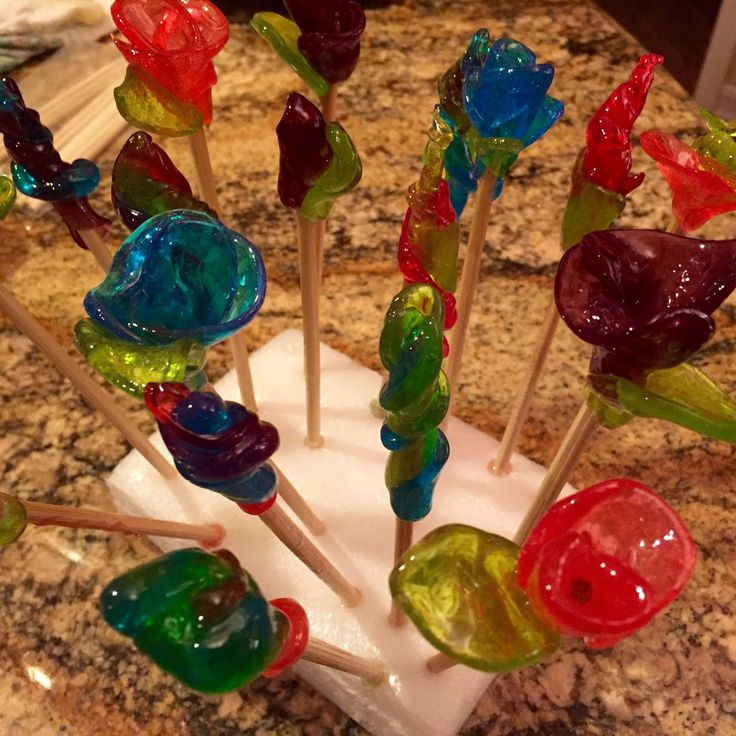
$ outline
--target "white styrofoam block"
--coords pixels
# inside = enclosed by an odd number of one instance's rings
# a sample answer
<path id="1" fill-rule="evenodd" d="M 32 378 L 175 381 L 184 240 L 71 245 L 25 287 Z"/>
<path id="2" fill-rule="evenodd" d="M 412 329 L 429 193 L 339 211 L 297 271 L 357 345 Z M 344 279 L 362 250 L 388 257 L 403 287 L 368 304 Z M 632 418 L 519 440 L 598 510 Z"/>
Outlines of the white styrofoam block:
<path id="1" fill-rule="evenodd" d="M 459 730 L 493 677 L 460 665 L 435 676 L 425 669 L 425 660 L 435 652 L 410 624 L 396 630 L 386 623 L 390 602 L 387 579 L 392 565 L 394 520 L 383 478 L 387 453 L 379 441 L 380 420 L 370 415 L 369 404 L 378 394 L 381 376 L 322 344 L 322 394 L 324 447 L 314 450 L 304 446 L 305 426 L 302 335 L 288 329 L 250 356 L 260 416 L 278 426 L 282 446 L 273 459 L 327 524 L 329 532 L 313 540 L 349 579 L 361 588 L 365 596 L 359 607 L 345 609 L 336 596 L 280 544 L 261 523 L 238 510 L 231 501 L 180 479 L 166 482 L 134 450 L 118 465 L 108 482 L 120 511 L 194 523 L 215 519 L 227 529 L 224 545 L 238 556 L 269 598 L 291 596 L 307 609 L 312 635 L 363 656 L 380 658 L 392 672 L 388 683 L 378 688 L 363 684 L 360 679 L 302 661 L 294 667 L 299 674 L 375 736 L 450 736 Z M 513 473 L 502 479 L 485 470 L 499 443 L 454 417 L 449 424 L 451 455 L 437 485 L 433 510 L 415 529 L 415 540 L 441 524 L 461 521 L 511 538 L 544 474 L 544 469 L 520 455 L 513 456 Z M 225 398 L 238 399 L 237 379 L 232 371 L 216 387 Z M 192 544 L 185 541 L 156 538 L 156 542 L 165 550 Z M 166 452 L 158 433 L 152 441 Z"/>

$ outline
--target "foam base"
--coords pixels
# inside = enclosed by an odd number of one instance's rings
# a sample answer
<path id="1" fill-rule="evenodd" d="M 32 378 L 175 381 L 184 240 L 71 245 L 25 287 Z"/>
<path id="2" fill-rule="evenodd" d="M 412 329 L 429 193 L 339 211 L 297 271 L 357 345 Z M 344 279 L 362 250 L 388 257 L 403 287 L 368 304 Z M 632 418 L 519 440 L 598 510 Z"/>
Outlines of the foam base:
<path id="1" fill-rule="evenodd" d="M 378 394 L 382 377 L 323 344 L 321 350 L 324 447 L 314 450 L 304 446 L 305 424 L 302 337 L 300 331 L 286 330 L 250 356 L 260 416 L 278 426 L 282 444 L 274 460 L 329 527 L 326 534 L 314 540 L 339 569 L 364 592 L 363 601 L 353 609 L 344 608 L 337 597 L 274 538 L 263 524 L 239 511 L 231 501 L 181 480 L 164 481 L 135 450 L 122 460 L 108 482 L 120 511 L 180 521 L 199 522 L 217 520 L 227 529 L 225 544 L 254 576 L 267 597 L 294 597 L 307 610 L 313 636 L 360 655 L 382 659 L 391 673 L 388 683 L 379 687 L 367 685 L 357 678 L 302 661 L 294 667 L 297 673 L 375 736 L 450 736 L 459 730 L 493 677 L 461 666 L 433 676 L 425 668 L 426 659 L 435 652 L 410 624 L 396 630 L 387 623 L 390 601 L 387 580 L 392 564 L 394 523 L 383 478 L 387 454 L 379 442 L 380 420 L 370 415 L 369 404 Z M 544 474 L 544 468 L 519 455 L 513 456 L 513 473 L 501 479 L 485 470 L 499 443 L 454 417 L 447 428 L 452 453 L 438 484 L 432 513 L 416 527 L 415 540 L 439 525 L 461 521 L 511 538 Z M 239 400 L 236 376 L 231 372 L 216 387 L 225 398 Z M 184 541 L 155 538 L 163 550 L 192 545 Z M 157 433 L 153 443 L 167 453 Z"/>

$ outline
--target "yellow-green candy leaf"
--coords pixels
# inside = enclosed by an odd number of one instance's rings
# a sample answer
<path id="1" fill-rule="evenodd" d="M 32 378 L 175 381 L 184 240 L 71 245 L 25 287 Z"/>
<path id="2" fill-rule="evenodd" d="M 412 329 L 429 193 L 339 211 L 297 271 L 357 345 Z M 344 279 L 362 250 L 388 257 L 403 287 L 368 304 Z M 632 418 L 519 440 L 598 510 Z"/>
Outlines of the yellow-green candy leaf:
<path id="1" fill-rule="evenodd" d="M 306 218 L 314 221 L 326 219 L 335 200 L 356 186 L 362 175 L 362 166 L 360 158 L 349 136 L 339 123 L 329 123 L 326 127 L 326 138 L 333 152 L 333 157 L 327 169 L 315 182 L 308 192 L 301 205 L 300 211 Z"/>
<path id="2" fill-rule="evenodd" d="M 27 517 L 25 506 L 17 499 L 7 494 L 0 493 L 0 545 L 6 545 L 15 541 L 21 536 L 25 529 L 27 524 Z"/>
<path id="3" fill-rule="evenodd" d="M 300 77 L 318 96 L 322 97 L 328 93 L 330 85 L 310 64 L 298 48 L 298 40 L 301 34 L 299 27 L 291 20 L 276 13 L 268 12 L 255 13 L 251 20 L 251 27 L 271 45 L 274 50 Z"/>
<path id="4" fill-rule="evenodd" d="M 446 655 L 472 668 L 490 672 L 500 672 L 524 667 L 554 652 L 559 647 L 559 635 L 545 626 L 535 615 L 526 594 L 517 582 L 516 569 L 519 547 L 507 539 L 466 525 L 452 524 L 437 528 L 412 547 L 399 561 L 390 576 L 390 586 L 393 597 L 427 640 Z"/>
<path id="5" fill-rule="evenodd" d="M 147 383 L 173 382 L 185 384 L 195 391 L 207 382 L 203 369 L 206 359 L 205 348 L 191 340 L 180 340 L 169 345 L 161 346 L 139 345 L 118 339 L 88 319 L 79 321 L 75 327 L 75 341 L 78 348 L 89 364 L 106 380 L 118 388 L 142 401 Z"/>
<path id="6" fill-rule="evenodd" d="M 2 175 L 0 178 L 0 220 L 4 220 L 12 209 L 16 200 L 16 188 L 13 179 L 8 176 Z"/>

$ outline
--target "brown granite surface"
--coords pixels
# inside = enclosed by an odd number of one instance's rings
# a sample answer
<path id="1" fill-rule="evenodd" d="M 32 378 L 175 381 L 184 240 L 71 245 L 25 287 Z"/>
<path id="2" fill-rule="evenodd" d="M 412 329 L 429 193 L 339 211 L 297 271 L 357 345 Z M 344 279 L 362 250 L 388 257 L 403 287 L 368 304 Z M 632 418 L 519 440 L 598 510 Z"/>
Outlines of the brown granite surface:
<path id="1" fill-rule="evenodd" d="M 393 258 L 404 207 L 402 192 L 417 174 L 437 76 L 456 58 L 478 24 L 520 38 L 557 67 L 553 92 L 567 103 L 567 116 L 544 140 L 523 154 L 494 210 L 456 410 L 461 417 L 497 437 L 505 425 L 518 375 L 547 301 L 558 250 L 557 233 L 570 167 L 581 142 L 585 121 L 615 83 L 622 81 L 641 50 L 593 6 L 570 0 L 411 0 L 370 14 L 362 64 L 340 94 L 341 119 L 360 149 L 366 171 L 360 188 L 337 204 L 330 225 L 322 308 L 324 341 L 376 369 L 376 348 L 383 312 L 399 283 Z M 461 732 L 466 736 L 516 734 L 725 736 L 736 733 L 736 637 L 733 472 L 736 460 L 730 447 L 662 423 L 637 421 L 615 432 L 599 432 L 572 477 L 579 486 L 622 474 L 637 478 L 662 492 L 689 524 L 701 554 L 692 580 L 681 598 L 645 630 L 611 650 L 592 652 L 573 640 L 546 663 L 496 679 Z M 103 583 L 153 553 L 147 542 L 99 533 L 30 529 L 19 542 L 1 553 L 0 733 L 6 736 L 95 735 L 309 735 L 366 733 L 318 694 L 288 674 L 220 699 L 202 698 L 175 684 L 102 624 L 94 603 Z M 238 25 L 217 64 L 221 73 L 210 143 L 226 221 L 247 234 L 263 251 L 271 281 L 266 305 L 248 333 L 253 348 L 288 326 L 300 325 L 297 265 L 292 222 L 275 195 L 277 157 L 274 130 L 284 96 L 298 84 L 250 29 Z M 0 481 L 2 488 L 28 499 L 110 507 L 104 478 L 129 447 L 9 323 L 0 317 Z M 51 213 L 34 214 L 22 204 L 0 228 L 0 275 L 23 303 L 72 353 L 71 329 L 82 312 L 82 295 L 100 279 L 94 260 L 73 246 Z M 520 447 L 525 454 L 548 464 L 578 406 L 587 349 L 568 334 L 560 334 Z M 666 73 L 659 73 L 638 130 L 656 125 L 689 139 L 697 127 L 695 108 Z M 669 218 L 667 190 L 649 162 L 637 151 L 637 168 L 647 170 L 648 180 L 634 193 L 622 223 L 663 227 Z M 736 308 L 728 304 L 718 315 L 719 332 L 698 361 L 727 392 L 736 393 L 736 379 L 729 370 L 736 332 Z M 34 71 L 35 105 L 58 88 L 56 80 L 68 74 L 70 54 Z M 152 426 L 142 407 L 117 396 L 143 428 Z M 169 153 L 189 172 L 186 145 L 173 141 Z M 732 235 L 736 219 L 724 217 L 707 232 Z M 215 379 L 226 369 L 224 351 L 216 349 L 210 365 Z M 107 175 L 95 202 L 109 212 Z M 109 177 L 114 150 L 98 162 Z"/>

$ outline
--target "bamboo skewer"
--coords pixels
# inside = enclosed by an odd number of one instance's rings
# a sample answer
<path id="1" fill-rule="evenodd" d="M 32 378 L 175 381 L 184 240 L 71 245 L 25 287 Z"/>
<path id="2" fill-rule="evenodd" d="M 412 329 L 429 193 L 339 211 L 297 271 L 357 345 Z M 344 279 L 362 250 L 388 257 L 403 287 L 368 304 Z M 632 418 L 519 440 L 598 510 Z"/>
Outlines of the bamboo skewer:
<path id="1" fill-rule="evenodd" d="M 196 170 L 199 186 L 200 193 L 210 208 L 216 212 L 220 213 L 219 201 L 215 184 L 213 172 L 204 128 L 203 126 L 189 136 L 190 146 Z"/>
<path id="2" fill-rule="evenodd" d="M 253 380 L 249 359 L 249 354 L 245 339 L 244 331 L 242 330 L 233 335 L 229 340 L 229 344 L 234 361 L 239 387 L 242 402 L 247 409 L 252 412 L 257 412 L 257 405 Z"/>
<path id="3" fill-rule="evenodd" d="M 295 556 L 299 558 L 312 572 L 338 595 L 347 607 L 354 607 L 362 600 L 362 592 L 347 580 L 342 574 L 290 519 L 279 505 L 278 500 L 272 507 L 258 516 L 263 522 Z"/>
<path id="4" fill-rule="evenodd" d="M 375 685 L 381 685 L 387 680 L 387 674 L 385 668 L 379 661 L 367 659 L 351 653 L 321 640 L 310 639 L 302 658 L 307 661 L 325 666 L 363 678 L 369 683 Z"/>
<path id="5" fill-rule="evenodd" d="M 481 262 L 492 203 L 491 197 L 496 178 L 491 171 L 487 170 L 480 179 L 476 195 L 476 205 L 470 232 L 463 270 L 457 298 L 457 321 L 448 336 L 450 351 L 445 371 L 450 385 L 451 397 L 455 396 L 474 297 L 479 278 Z"/>
<path id="6" fill-rule="evenodd" d="M 276 473 L 278 482 L 278 491 L 282 499 L 309 531 L 318 536 L 322 535 L 326 530 L 325 524 L 316 514 L 289 480 L 284 475 L 280 469 L 271 460 L 270 462 Z"/>
<path id="7" fill-rule="evenodd" d="M 413 536 L 413 523 L 405 521 L 397 517 L 395 527 L 394 566 L 407 550 L 411 547 Z M 396 601 L 392 600 L 391 608 L 389 616 L 389 622 L 392 627 L 399 628 L 405 625 L 407 621 L 406 615 Z"/>
<path id="8" fill-rule="evenodd" d="M 560 321 L 553 294 L 547 306 L 544 319 L 535 348 L 522 381 L 522 387 L 517 396 L 514 404 L 496 456 L 489 465 L 489 470 L 498 475 L 507 475 L 511 470 L 510 460 L 522 429 L 526 421 L 554 336 L 557 327 Z"/>
<path id="9" fill-rule="evenodd" d="M 59 526 L 78 529 L 88 529 L 139 535 L 146 535 L 194 540 L 211 547 L 219 546 L 224 537 L 224 529 L 218 523 L 197 524 L 169 521 L 82 508 L 68 507 L 62 505 L 34 502 L 17 499 L 25 508 L 28 522 L 38 526 Z"/>
<path id="10" fill-rule="evenodd" d="M 76 388 L 89 404 L 104 414 L 110 422 L 125 438 L 164 478 L 170 479 L 176 477 L 176 470 L 151 443 L 147 436 L 124 415 L 123 411 L 103 389 L 81 370 L 77 364 L 43 327 L 39 322 L 32 317 L 4 286 L 0 284 L 0 309 L 33 344 L 47 356 L 56 367 Z"/>
<path id="11" fill-rule="evenodd" d="M 113 257 L 108 248 L 97 231 L 93 229 L 79 231 L 79 236 L 84 243 L 95 258 L 106 276 L 112 263 Z"/>
<path id="12" fill-rule="evenodd" d="M 305 443 L 309 448 L 319 448 L 324 442 L 321 432 L 320 381 L 320 349 L 318 261 L 318 253 L 320 233 L 320 224 L 309 220 L 297 212 L 300 267 L 300 277 L 303 323 L 305 380 L 306 386 L 306 413 L 307 431 Z"/>
<path id="13" fill-rule="evenodd" d="M 338 84 L 331 84 L 327 93 L 320 97 L 322 112 L 323 117 L 327 123 L 334 121 L 336 118 L 336 111 L 338 88 Z"/>
<path id="14" fill-rule="evenodd" d="M 519 526 L 512 541 L 520 547 L 549 507 L 556 501 L 570 474 L 585 447 L 592 437 L 599 424 L 596 415 L 584 401 L 575 417 L 537 492 L 533 502 Z M 427 660 L 426 667 L 431 673 L 438 673 L 453 667 L 459 663 L 443 654 L 437 654 Z"/>

